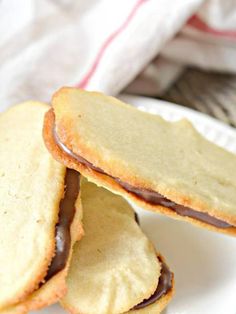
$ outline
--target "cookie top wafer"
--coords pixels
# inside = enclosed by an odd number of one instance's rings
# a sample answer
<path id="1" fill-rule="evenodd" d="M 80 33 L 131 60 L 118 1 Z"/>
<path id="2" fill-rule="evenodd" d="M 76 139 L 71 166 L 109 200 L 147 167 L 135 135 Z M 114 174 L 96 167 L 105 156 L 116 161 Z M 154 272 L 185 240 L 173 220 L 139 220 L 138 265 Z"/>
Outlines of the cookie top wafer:
<path id="1" fill-rule="evenodd" d="M 133 211 L 126 201 L 120 197 L 113 194 L 106 190 L 84 180 L 81 187 L 81 198 L 84 212 L 83 221 L 85 236 L 75 247 L 67 279 L 68 291 L 66 295 L 62 300 L 63 306 L 72 313 L 97 314 L 115 314 L 127 312 L 145 299 L 148 299 L 155 291 L 158 285 L 162 267 L 161 261 L 159 260 L 153 247 L 136 222 Z M 163 303 L 163 307 L 171 297 L 172 287 L 169 287 L 168 297 Z"/>
<path id="2" fill-rule="evenodd" d="M 235 234 L 236 216 L 236 179 L 234 175 L 236 168 L 236 156 L 208 141 L 196 131 L 189 121 L 168 122 L 158 116 L 142 112 L 114 98 L 95 92 L 88 92 L 71 88 L 63 88 L 54 95 L 52 102 L 53 110 L 46 115 L 44 131 L 45 142 L 55 158 L 67 165 L 80 171 L 91 180 L 127 197 L 148 209 L 155 210 L 176 218 L 184 219 L 212 229 Z"/>
<path id="3" fill-rule="evenodd" d="M 42 284 L 55 254 L 55 230 L 58 219 L 59 204 L 64 194 L 64 184 L 66 168 L 54 160 L 47 151 L 42 141 L 42 127 L 44 114 L 48 109 L 47 105 L 36 102 L 27 102 L 12 108 L 0 115 L 0 311 L 14 304 L 22 302 Z"/>

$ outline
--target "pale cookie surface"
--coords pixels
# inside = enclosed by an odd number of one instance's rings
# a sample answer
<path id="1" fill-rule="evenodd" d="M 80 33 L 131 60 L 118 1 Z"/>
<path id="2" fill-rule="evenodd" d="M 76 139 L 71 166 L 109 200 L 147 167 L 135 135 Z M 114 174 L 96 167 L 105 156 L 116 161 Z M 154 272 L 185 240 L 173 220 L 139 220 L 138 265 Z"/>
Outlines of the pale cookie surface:
<path id="1" fill-rule="evenodd" d="M 54 109 L 56 124 L 56 131 L 60 139 L 68 148 L 108 174 L 134 186 L 154 190 L 175 202 L 199 211 L 202 211 L 232 224 L 236 226 L 236 156 L 208 141 L 195 130 L 188 120 L 182 120 L 178 122 L 168 122 L 158 116 L 142 112 L 114 98 L 98 93 L 88 92 L 71 88 L 63 88 L 54 95 L 52 103 Z"/>
<path id="2" fill-rule="evenodd" d="M 81 241 L 75 245 L 74 251 L 67 279 L 68 291 L 66 295 L 62 300 L 62 305 L 72 313 L 95 314 L 117 314 L 126 312 L 145 299 L 150 297 L 157 287 L 160 274 L 161 266 L 152 245 L 135 221 L 133 211 L 126 201 L 104 189 L 86 181 L 81 186 L 83 213 L 83 222 L 85 235 Z"/>
<path id="3" fill-rule="evenodd" d="M 65 281 L 72 256 L 73 248 L 74 243 L 80 239 L 83 234 L 83 230 L 81 225 L 82 215 L 82 208 L 80 199 L 79 195 L 76 202 L 76 209 L 75 216 L 72 223 L 71 228 L 71 247 L 69 256 L 67 262 L 66 266 L 60 272 L 53 276 L 50 280 L 45 283 L 37 290 L 31 294 L 21 303 L 16 304 L 7 308 L 0 310 L 0 314 L 23 314 L 27 313 L 32 310 L 40 309 L 56 302 L 64 296 L 67 290 L 66 281 Z"/>
<path id="4" fill-rule="evenodd" d="M 64 186 L 64 180 L 66 168 L 53 160 L 44 146 L 42 138 L 42 126 L 44 113 L 49 109 L 47 105 L 35 102 L 29 102 L 16 106 L 0 115 L 0 227 L 0 310 L 6 307 L 21 301 L 36 289 L 45 276 L 49 265 L 54 254 L 55 244 L 55 225 L 58 218 L 59 202 L 63 196 Z"/>

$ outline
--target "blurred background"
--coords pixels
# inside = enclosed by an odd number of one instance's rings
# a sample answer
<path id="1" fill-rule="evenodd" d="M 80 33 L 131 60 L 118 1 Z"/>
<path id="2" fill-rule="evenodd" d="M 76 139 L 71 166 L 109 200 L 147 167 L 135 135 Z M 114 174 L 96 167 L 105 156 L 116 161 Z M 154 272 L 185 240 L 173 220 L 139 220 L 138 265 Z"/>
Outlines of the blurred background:
<path id="1" fill-rule="evenodd" d="M 150 96 L 163 99 L 196 109 L 213 116 L 233 126 L 236 126 L 236 112 L 235 108 L 236 92 L 236 0 L 104 0 L 1 0 L 0 5 L 0 106 L 2 110 L 11 105 L 28 99 L 32 99 L 50 102 L 51 95 L 61 86 L 68 85 L 93 90 L 99 90 L 109 94 L 116 95 L 122 92 Z"/>

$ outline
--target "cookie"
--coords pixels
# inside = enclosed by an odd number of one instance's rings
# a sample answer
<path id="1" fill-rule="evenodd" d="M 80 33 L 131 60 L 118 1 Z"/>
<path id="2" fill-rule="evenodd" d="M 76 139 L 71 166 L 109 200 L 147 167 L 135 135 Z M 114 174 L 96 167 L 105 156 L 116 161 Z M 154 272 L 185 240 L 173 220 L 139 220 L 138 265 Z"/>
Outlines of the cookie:
<path id="1" fill-rule="evenodd" d="M 72 88 L 62 88 L 54 96 L 52 100 L 53 108 L 46 114 L 44 126 L 44 140 L 49 150 L 56 159 L 69 167 L 79 171 L 90 180 L 109 189 L 115 193 L 122 195 L 143 208 L 161 213 L 177 219 L 185 220 L 208 229 L 235 235 L 236 231 L 236 179 L 234 174 L 236 170 L 236 156 L 212 143 L 199 134 L 189 121 L 184 119 L 176 122 L 168 122 L 159 116 L 146 113 L 139 110 L 112 97 L 106 96 L 100 93 L 90 92 Z"/>
<path id="2" fill-rule="evenodd" d="M 161 257 L 156 252 L 153 246 L 141 230 L 135 219 L 134 211 L 123 198 L 93 184 L 84 179 L 81 185 L 81 198 L 83 209 L 83 225 L 85 233 L 84 238 L 75 245 L 67 279 L 68 292 L 61 301 L 62 306 L 71 313 L 96 314 L 141 313 L 152 313 L 147 310 L 155 307 L 155 313 L 159 313 L 164 308 L 171 298 L 173 293 L 173 275 Z"/>
<path id="3" fill-rule="evenodd" d="M 30 310 L 38 309 L 55 302 L 65 294 L 66 290 L 65 280 L 74 242 L 82 236 L 81 220 L 82 212 L 79 195 L 80 190 L 79 175 L 76 171 L 67 168 L 53 159 L 45 148 L 42 137 L 43 116 L 50 107 L 45 104 L 30 101 L 13 107 L 0 115 L 0 239 L 0 314 L 7 314 L 26 313 Z"/>

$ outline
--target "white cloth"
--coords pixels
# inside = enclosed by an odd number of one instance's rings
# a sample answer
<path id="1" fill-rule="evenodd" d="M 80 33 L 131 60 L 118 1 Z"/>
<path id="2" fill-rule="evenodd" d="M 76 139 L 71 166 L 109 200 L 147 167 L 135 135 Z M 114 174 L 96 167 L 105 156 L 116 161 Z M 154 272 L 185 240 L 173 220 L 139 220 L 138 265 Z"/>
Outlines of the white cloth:
<path id="1" fill-rule="evenodd" d="M 99 90 L 109 94 L 117 94 L 129 85 L 129 90 L 143 94 L 157 94 L 163 91 L 181 72 L 184 65 L 191 64 L 205 68 L 232 72 L 236 72 L 236 0 L 118 0 L 15 0 L 1 0 L 0 5 L 0 104 L 1 110 L 15 103 L 30 99 L 49 102 L 53 92 L 63 85 L 75 86 L 92 90 Z"/>

